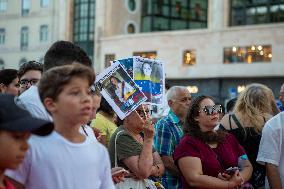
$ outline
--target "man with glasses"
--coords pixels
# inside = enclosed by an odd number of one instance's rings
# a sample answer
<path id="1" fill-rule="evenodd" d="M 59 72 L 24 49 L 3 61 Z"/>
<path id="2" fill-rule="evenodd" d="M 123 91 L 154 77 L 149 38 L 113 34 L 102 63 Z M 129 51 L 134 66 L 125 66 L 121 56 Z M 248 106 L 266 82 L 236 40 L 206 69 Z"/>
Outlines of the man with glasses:
<path id="1" fill-rule="evenodd" d="M 20 66 L 18 73 L 20 88 L 20 94 L 27 90 L 28 89 L 32 86 L 36 85 L 40 79 L 43 71 L 43 65 L 35 61 L 30 61 Z"/>
<path id="2" fill-rule="evenodd" d="M 181 182 L 181 177 L 178 169 L 175 165 L 172 156 L 173 152 L 175 148 L 179 143 L 183 135 L 183 128 L 182 126 L 186 116 L 191 100 L 191 96 L 187 88 L 180 86 L 173 86 L 168 90 L 167 95 L 167 101 L 170 108 L 168 115 L 161 119 L 155 124 L 155 128 L 154 143 L 155 148 L 160 155 L 162 159 L 166 169 L 165 173 L 162 177 L 162 185 L 167 189 L 178 189 L 182 187 Z"/>

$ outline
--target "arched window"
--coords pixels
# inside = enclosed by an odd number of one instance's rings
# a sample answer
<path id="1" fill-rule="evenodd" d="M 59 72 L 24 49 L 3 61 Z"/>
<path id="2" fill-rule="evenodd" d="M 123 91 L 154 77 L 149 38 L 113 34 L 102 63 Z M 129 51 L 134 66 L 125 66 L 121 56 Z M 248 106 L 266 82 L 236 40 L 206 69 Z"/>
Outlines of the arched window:
<path id="1" fill-rule="evenodd" d="M 127 33 L 131 34 L 134 33 L 135 33 L 135 28 L 134 24 L 130 23 L 129 25 L 128 23 L 127 29 Z"/>
<path id="2" fill-rule="evenodd" d="M 136 1 L 134 0 L 128 0 L 128 6 L 129 10 L 134 11 L 135 11 L 136 7 Z"/>

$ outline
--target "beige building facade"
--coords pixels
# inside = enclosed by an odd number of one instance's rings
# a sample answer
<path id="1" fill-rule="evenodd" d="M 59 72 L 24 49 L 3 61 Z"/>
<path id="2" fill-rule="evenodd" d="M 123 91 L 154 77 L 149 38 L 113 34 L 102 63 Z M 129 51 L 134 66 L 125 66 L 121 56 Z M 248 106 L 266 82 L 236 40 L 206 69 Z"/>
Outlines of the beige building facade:
<path id="1" fill-rule="evenodd" d="M 155 53 L 156 58 L 165 61 L 166 77 L 171 85 L 184 85 L 194 89 L 193 92 L 199 94 L 209 94 L 222 101 L 231 97 L 229 93 L 232 89 L 239 93 L 247 83 L 258 82 L 266 84 L 273 89 L 277 97 L 281 82 L 284 80 L 284 22 L 248 25 L 230 26 L 230 6 L 232 1 L 228 0 L 218 1 L 208 0 L 207 23 L 207 27 L 200 29 L 193 29 L 149 32 L 141 33 L 141 28 L 142 0 L 136 0 L 135 10 L 130 10 L 128 6 L 129 0 L 118 0 L 114 2 L 109 0 L 97 3 L 97 10 L 101 10 L 102 14 L 96 15 L 96 20 L 104 20 L 96 23 L 96 30 L 101 32 L 95 43 L 95 64 L 97 72 L 103 70 L 108 64 L 109 57 L 119 59 L 132 56 L 138 52 L 143 54 L 148 52 Z M 194 64 L 185 64 L 185 60 L 186 56 L 185 52 L 194 52 Z M 135 26 L 135 32 L 129 34 L 128 27 L 129 23 Z M 246 52 L 256 51 L 251 55 L 244 55 L 244 51 Z M 229 48 L 229 53 L 231 60 L 227 60 L 227 52 Z M 243 55 L 242 62 L 238 62 Z M 280 6 L 284 10 L 284 4 Z"/>
<path id="2" fill-rule="evenodd" d="M 2 66 L 6 68 L 13 68 L 18 69 L 20 64 L 33 59 L 42 63 L 44 54 L 53 42 L 57 40 L 65 40 L 70 39 L 70 18 L 70 2 L 68 5 L 68 1 L 62 0 L 4 0 L 0 6 L 5 7 L 0 10 L 0 36 L 2 30 L 2 43 L 0 43 L 0 61 L 2 62 Z"/>
<path id="3" fill-rule="evenodd" d="M 18 68 L 21 63 L 30 60 L 34 60 L 42 62 L 44 54 L 53 42 L 59 40 L 70 40 L 83 47 L 93 59 L 96 72 L 100 72 L 109 65 L 109 60 L 126 58 L 135 55 L 149 55 L 165 62 L 166 74 L 167 79 L 171 85 L 182 85 L 193 87 L 198 94 L 210 92 L 212 96 L 217 97 L 221 95 L 221 100 L 228 98 L 228 90 L 234 89 L 241 89 L 250 82 L 261 82 L 271 87 L 277 93 L 281 83 L 284 79 L 284 22 L 233 25 L 231 19 L 232 5 L 245 1 L 229 0 L 207 0 L 193 1 L 185 0 L 181 1 L 169 0 L 88 0 L 0 0 L 0 68 Z M 149 30 L 145 32 L 145 5 L 154 4 L 151 8 L 146 7 L 146 12 L 155 10 L 157 15 L 163 14 L 164 8 L 170 8 L 169 4 L 164 7 L 165 2 L 175 3 L 171 9 L 173 16 L 182 17 L 187 16 L 193 18 L 202 11 L 204 21 L 201 27 L 182 29 L 171 29 L 162 31 L 158 28 L 164 28 L 163 24 L 159 24 L 153 31 Z M 269 2 L 269 12 L 272 16 L 273 11 L 277 11 L 283 21 L 284 4 Z M 252 13 L 264 11 L 264 6 L 250 6 L 255 9 L 248 10 Z M 194 3 L 199 6 L 188 5 L 185 9 L 183 3 Z M 247 17 L 238 17 L 237 22 L 242 22 Z M 204 2 L 206 9 L 200 6 L 199 2 Z"/>

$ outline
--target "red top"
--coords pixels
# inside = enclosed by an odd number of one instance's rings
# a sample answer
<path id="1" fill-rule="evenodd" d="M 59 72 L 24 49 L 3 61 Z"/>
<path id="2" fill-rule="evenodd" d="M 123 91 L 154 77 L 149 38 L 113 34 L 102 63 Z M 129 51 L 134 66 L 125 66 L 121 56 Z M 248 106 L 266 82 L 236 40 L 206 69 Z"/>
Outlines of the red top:
<path id="1" fill-rule="evenodd" d="M 0 188 L 1 189 L 14 189 L 16 188 L 12 185 L 13 184 L 8 181 L 9 180 L 4 179 L 3 184 L 4 182 L 4 188 Z"/>
<path id="2" fill-rule="evenodd" d="M 203 174 L 210 176 L 217 177 L 218 173 L 222 172 L 226 169 L 230 167 L 236 167 L 238 164 L 238 157 L 246 153 L 243 148 L 238 142 L 233 135 L 227 134 L 224 140 L 215 148 L 211 148 L 209 145 L 205 144 L 199 140 L 192 137 L 186 134 L 183 138 L 178 146 L 177 146 L 173 155 L 176 165 L 178 165 L 177 162 L 180 158 L 188 156 L 200 158 L 202 165 Z M 183 189 L 188 189 L 193 188 L 188 185 L 182 176 Z"/>

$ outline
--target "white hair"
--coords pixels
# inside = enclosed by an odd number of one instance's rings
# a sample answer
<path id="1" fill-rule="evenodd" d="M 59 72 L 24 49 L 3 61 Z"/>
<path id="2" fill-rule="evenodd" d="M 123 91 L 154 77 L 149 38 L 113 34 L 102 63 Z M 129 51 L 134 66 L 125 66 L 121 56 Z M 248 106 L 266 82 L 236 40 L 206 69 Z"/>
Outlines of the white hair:
<path id="1" fill-rule="evenodd" d="M 186 90 L 188 90 L 186 87 L 182 86 L 174 86 L 172 87 L 168 90 L 166 94 L 167 98 L 167 101 L 171 100 L 176 99 L 179 94 L 179 92 Z"/>

